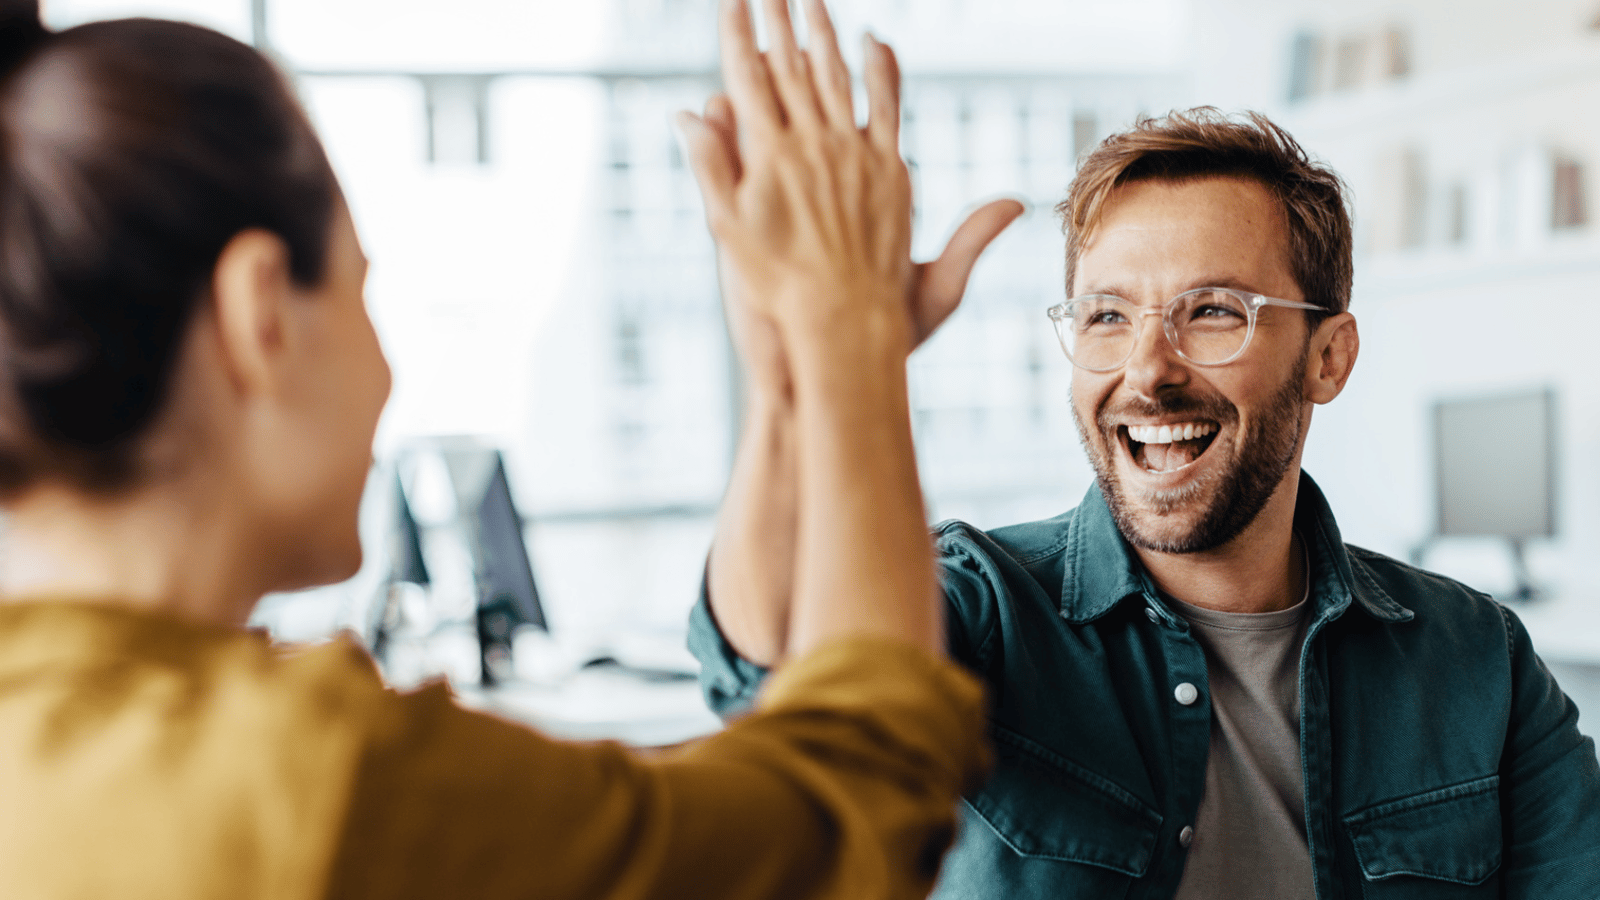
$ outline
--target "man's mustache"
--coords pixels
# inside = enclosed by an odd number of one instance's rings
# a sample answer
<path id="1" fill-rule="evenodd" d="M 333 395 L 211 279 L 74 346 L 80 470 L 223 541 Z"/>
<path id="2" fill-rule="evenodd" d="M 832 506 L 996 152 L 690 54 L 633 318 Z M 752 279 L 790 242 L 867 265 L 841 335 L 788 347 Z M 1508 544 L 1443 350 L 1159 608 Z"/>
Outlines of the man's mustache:
<path id="1" fill-rule="evenodd" d="M 1221 397 L 1173 393 L 1163 395 L 1154 401 L 1139 399 L 1125 400 L 1115 405 L 1102 408 L 1097 418 L 1103 429 L 1108 429 L 1110 421 L 1143 418 L 1156 418 L 1180 415 L 1214 421 L 1220 424 L 1234 422 L 1237 417 L 1237 407 Z"/>

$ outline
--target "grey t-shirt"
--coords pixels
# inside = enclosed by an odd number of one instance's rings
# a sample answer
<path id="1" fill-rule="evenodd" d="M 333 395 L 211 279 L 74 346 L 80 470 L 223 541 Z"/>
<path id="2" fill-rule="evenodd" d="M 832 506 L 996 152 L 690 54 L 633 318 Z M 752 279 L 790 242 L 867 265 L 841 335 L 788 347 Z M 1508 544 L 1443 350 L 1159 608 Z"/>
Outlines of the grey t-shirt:
<path id="1" fill-rule="evenodd" d="M 1205 785 L 1176 899 L 1186 900 L 1314 900 L 1315 895 L 1304 822 L 1304 794 L 1299 742 L 1298 662 L 1308 623 L 1310 604 L 1304 599 L 1293 608 L 1268 613 L 1227 613 L 1171 600 L 1173 610 L 1187 619 L 1206 654 L 1213 715 Z"/>

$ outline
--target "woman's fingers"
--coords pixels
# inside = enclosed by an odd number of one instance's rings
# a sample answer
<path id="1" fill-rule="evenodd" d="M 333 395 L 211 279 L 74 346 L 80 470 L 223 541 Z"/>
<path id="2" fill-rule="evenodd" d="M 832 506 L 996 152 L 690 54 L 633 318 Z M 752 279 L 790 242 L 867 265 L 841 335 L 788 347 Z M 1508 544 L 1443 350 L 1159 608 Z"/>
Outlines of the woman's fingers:
<path id="1" fill-rule="evenodd" d="M 808 48 L 801 50 L 789 10 L 789 0 L 760 0 L 769 38 L 765 53 L 758 48 L 748 0 L 723 0 L 721 11 L 723 79 L 734 106 L 744 110 L 750 133 L 740 135 L 743 141 L 795 123 L 804 126 L 824 125 L 838 129 L 856 128 L 850 73 L 840 50 L 836 31 L 824 0 L 804 0 L 809 29 Z M 869 38 L 868 69 L 869 86 L 875 76 L 886 88 L 881 98 L 892 106 L 896 137 L 898 130 L 898 70 L 887 48 Z M 880 56 L 880 72 L 872 72 L 874 55 Z"/>
<path id="2" fill-rule="evenodd" d="M 703 193 L 730 296 L 783 325 L 810 327 L 830 322 L 839 304 L 863 302 L 904 317 L 910 272 L 910 185 L 897 147 L 898 89 L 893 56 L 874 41 L 869 63 L 880 109 L 874 135 L 854 125 L 848 69 L 838 50 L 836 33 L 821 0 L 802 0 L 813 21 L 811 57 L 799 49 L 785 0 L 759 0 L 772 41 L 764 53 L 757 47 L 748 0 L 723 0 L 722 35 L 727 97 L 711 97 L 702 116 L 680 116 L 691 163 Z"/>
<path id="3" fill-rule="evenodd" d="M 743 128 L 742 138 L 762 138 L 783 127 L 785 116 L 774 89 L 772 77 L 762 53 L 758 49 L 747 0 L 722 0 L 719 21 L 723 82 L 734 106 L 740 109 Z"/>
<path id="4" fill-rule="evenodd" d="M 822 113 L 812 81 L 810 63 L 799 47 L 790 16 L 787 0 L 762 0 L 770 46 L 766 54 L 774 88 L 788 121 L 814 126 L 821 119 Z"/>
<path id="5" fill-rule="evenodd" d="M 850 74 L 842 56 L 833 24 L 824 0 L 807 0 L 808 55 L 812 62 L 812 74 L 821 109 L 832 127 L 853 130 L 856 126 L 853 104 Z"/>
<path id="6" fill-rule="evenodd" d="M 866 129 L 869 138 L 880 150 L 898 154 L 900 115 L 900 74 L 893 50 L 869 34 L 864 37 L 864 74 L 868 98 L 868 123 Z"/>

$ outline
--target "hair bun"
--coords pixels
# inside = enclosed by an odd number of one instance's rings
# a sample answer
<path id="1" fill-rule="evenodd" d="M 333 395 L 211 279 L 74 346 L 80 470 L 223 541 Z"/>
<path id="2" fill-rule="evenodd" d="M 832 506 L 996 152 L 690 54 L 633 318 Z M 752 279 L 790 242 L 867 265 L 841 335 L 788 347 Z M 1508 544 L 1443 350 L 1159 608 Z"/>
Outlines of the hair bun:
<path id="1" fill-rule="evenodd" d="M 48 33 L 40 19 L 39 0 L 0 0 L 0 79 L 9 74 L 22 60 Z"/>

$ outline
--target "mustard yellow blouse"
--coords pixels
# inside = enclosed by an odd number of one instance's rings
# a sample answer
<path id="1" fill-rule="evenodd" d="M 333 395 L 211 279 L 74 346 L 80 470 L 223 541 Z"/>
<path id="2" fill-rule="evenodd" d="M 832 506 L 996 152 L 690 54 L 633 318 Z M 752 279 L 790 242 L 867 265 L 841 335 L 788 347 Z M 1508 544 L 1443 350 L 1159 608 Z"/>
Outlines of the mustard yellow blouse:
<path id="1" fill-rule="evenodd" d="M 854 640 L 826 647 L 775 674 L 755 712 L 703 742 L 645 758 L 614 744 L 567 744 L 457 705 L 441 684 L 403 695 L 384 688 L 366 652 L 348 638 L 297 651 L 273 645 L 264 636 L 106 606 L 63 603 L 0 603 L 0 898 L 11 900 L 398 898 L 859 898 L 924 896 L 954 831 L 954 801 L 985 764 L 981 689 L 971 677 L 931 654 L 887 640 Z"/>

